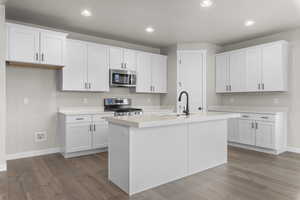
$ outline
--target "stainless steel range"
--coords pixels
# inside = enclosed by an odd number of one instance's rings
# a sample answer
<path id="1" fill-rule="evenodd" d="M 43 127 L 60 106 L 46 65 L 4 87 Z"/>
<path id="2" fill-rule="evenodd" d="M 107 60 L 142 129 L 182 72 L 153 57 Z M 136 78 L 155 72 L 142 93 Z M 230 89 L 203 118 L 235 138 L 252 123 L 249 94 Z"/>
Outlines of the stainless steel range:
<path id="1" fill-rule="evenodd" d="M 115 116 L 125 116 L 140 115 L 143 113 L 142 109 L 136 108 L 132 108 L 131 105 L 131 99 L 127 98 L 107 98 L 105 99 L 104 100 L 104 107 L 105 111 L 113 111 Z"/>

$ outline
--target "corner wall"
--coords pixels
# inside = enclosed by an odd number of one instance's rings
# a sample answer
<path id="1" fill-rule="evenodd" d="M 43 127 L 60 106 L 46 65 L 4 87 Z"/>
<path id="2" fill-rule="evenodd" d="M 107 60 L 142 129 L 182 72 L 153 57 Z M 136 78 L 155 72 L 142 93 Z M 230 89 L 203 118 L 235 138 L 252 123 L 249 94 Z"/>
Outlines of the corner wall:
<path id="1" fill-rule="evenodd" d="M 289 91 L 287 92 L 254 93 L 236 94 L 226 94 L 222 95 L 222 105 L 250 106 L 262 106 L 271 107 L 269 106 L 287 107 L 289 108 L 288 121 L 288 134 L 287 143 L 289 147 L 296 148 L 300 148 L 300 136 L 299 132 L 300 128 L 300 64 L 300 28 L 295 30 L 289 31 L 271 35 L 247 41 L 229 45 L 224 46 L 223 51 L 227 51 L 251 46 L 275 41 L 280 40 L 285 40 L 289 42 L 289 52 L 288 85 Z"/>
<path id="2" fill-rule="evenodd" d="M 6 126 L 6 67 L 5 63 L 6 51 L 6 41 L 5 20 L 5 5 L 1 4 L 1 1 L 0 4 L 0 171 L 5 170 L 6 170 L 6 155 L 5 146 Z"/>

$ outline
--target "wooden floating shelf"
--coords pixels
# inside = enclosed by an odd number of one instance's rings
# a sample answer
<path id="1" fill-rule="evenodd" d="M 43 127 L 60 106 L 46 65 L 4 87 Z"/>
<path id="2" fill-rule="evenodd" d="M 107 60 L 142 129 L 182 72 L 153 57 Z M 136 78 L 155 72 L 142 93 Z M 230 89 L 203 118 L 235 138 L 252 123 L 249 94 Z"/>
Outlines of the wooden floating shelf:
<path id="1" fill-rule="evenodd" d="M 10 61 L 6 61 L 7 66 L 18 67 L 34 68 L 47 69 L 58 70 L 63 68 L 65 66 L 49 65 L 45 64 L 29 63 L 20 62 Z"/>

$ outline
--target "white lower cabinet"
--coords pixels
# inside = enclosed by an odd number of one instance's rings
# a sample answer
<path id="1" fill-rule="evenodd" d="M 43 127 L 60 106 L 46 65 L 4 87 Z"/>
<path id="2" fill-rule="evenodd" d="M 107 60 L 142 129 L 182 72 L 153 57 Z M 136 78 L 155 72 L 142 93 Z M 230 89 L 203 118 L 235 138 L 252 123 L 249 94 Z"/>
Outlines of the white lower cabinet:
<path id="1" fill-rule="evenodd" d="M 74 152 L 83 151 L 91 149 L 91 144 L 92 146 L 91 140 L 92 142 L 91 137 L 90 124 L 88 123 L 71 123 L 66 126 L 66 151 L 67 153 Z"/>
<path id="2" fill-rule="evenodd" d="M 251 145 L 255 145 L 255 131 L 254 127 L 253 122 L 254 121 L 250 120 L 239 119 L 238 122 L 238 126 L 239 138 L 238 142 L 242 143 L 243 144 Z"/>
<path id="3" fill-rule="evenodd" d="M 93 148 L 102 148 L 107 147 L 108 143 L 108 122 L 104 121 L 102 122 L 95 122 L 94 126 L 93 139 Z"/>
<path id="4" fill-rule="evenodd" d="M 228 122 L 228 141 L 231 145 L 235 146 L 236 143 L 240 147 L 250 147 L 255 150 L 255 148 L 260 149 L 266 149 L 266 152 L 271 151 L 270 153 L 278 154 L 284 152 L 286 148 L 286 119 L 285 114 L 267 114 L 269 115 L 261 114 L 251 114 L 242 114 L 241 118 L 235 119 L 230 119 Z"/>
<path id="5" fill-rule="evenodd" d="M 256 122 L 256 146 L 262 147 L 265 148 L 273 149 L 275 145 L 274 144 L 274 130 L 275 126 L 274 123 L 268 122 Z"/>
<path id="6" fill-rule="evenodd" d="M 65 158 L 75 157 L 77 156 L 86 155 L 97 152 L 101 151 L 108 146 L 108 123 L 104 120 L 102 115 L 86 115 L 70 116 L 60 115 L 59 126 L 59 130 L 61 138 L 62 143 L 61 145 L 62 149 L 62 153 Z"/>

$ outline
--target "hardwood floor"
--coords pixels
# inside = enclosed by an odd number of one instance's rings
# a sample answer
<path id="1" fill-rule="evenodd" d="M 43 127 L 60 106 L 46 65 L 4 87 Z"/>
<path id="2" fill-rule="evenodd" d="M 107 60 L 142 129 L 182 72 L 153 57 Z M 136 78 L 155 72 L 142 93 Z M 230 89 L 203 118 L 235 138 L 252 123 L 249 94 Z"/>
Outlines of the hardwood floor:
<path id="1" fill-rule="evenodd" d="M 65 160 L 61 155 L 57 154 L 45 156 L 8 161 L 8 171 L 4 173 L 0 173 L 0 200 L 126 200 L 130 199 L 135 200 L 223 200 L 296 200 L 300 199 L 300 155 L 291 153 L 285 153 L 279 156 L 276 156 L 234 148 L 229 148 L 229 163 L 192 176 L 134 195 L 130 198 L 123 192 L 107 180 L 107 154 L 105 153 Z"/>

